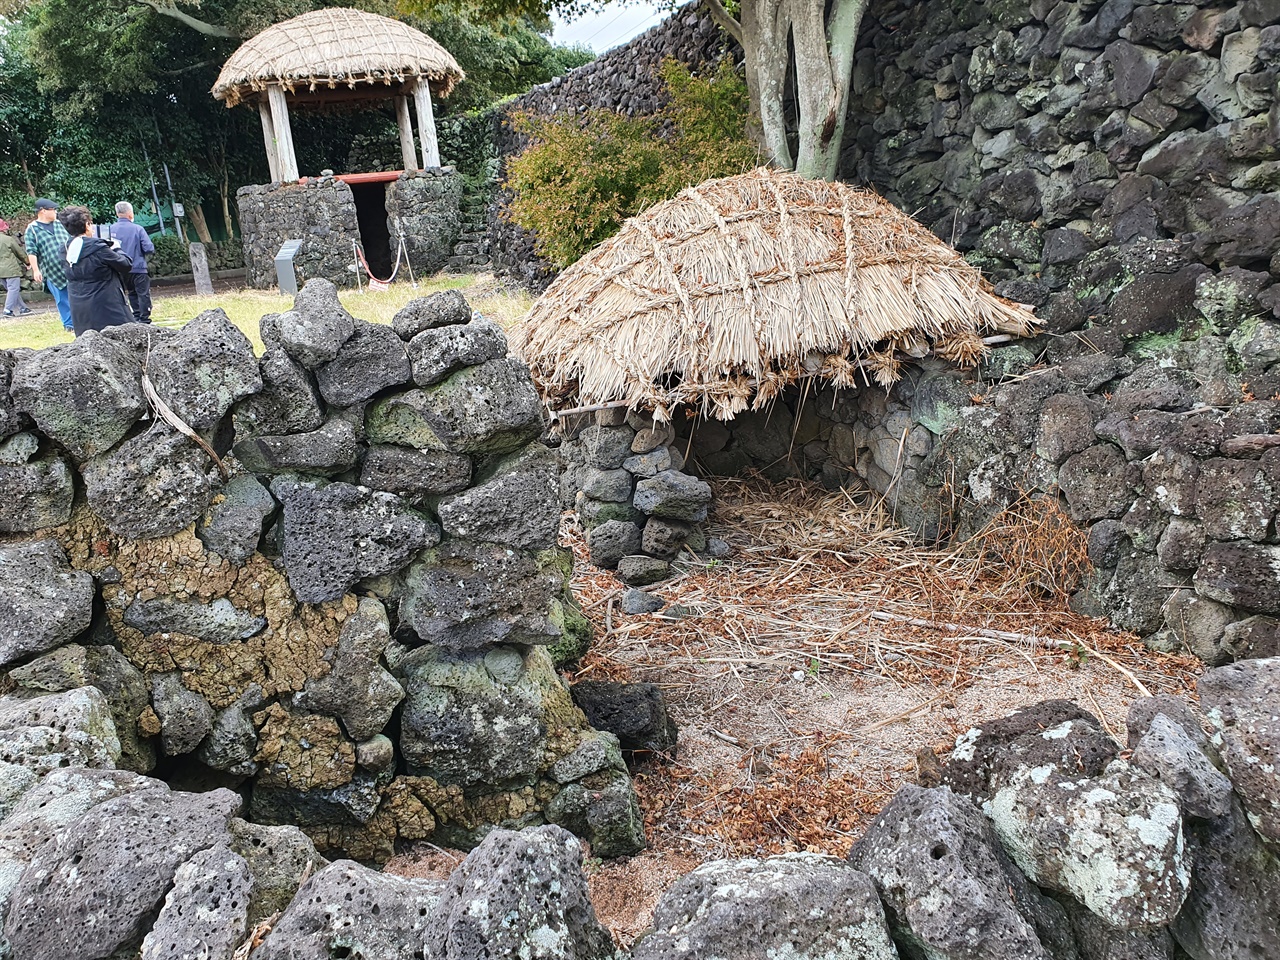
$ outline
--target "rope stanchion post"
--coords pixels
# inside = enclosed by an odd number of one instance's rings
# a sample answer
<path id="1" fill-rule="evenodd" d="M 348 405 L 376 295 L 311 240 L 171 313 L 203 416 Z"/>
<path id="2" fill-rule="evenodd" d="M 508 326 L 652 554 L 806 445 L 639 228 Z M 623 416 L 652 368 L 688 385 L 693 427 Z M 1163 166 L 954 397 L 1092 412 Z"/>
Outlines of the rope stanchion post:
<path id="1" fill-rule="evenodd" d="M 353 238 L 352 241 L 354 270 L 357 282 L 357 293 L 362 295 L 363 291 L 360 275 L 360 256 L 358 246 L 358 241 Z"/>

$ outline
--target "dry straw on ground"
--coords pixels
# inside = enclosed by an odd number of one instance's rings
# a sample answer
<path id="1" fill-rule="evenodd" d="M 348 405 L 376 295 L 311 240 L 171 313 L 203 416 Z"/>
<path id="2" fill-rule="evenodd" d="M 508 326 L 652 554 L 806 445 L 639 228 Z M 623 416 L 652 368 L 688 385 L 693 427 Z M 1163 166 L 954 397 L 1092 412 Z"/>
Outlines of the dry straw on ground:
<path id="1" fill-rule="evenodd" d="M 666 419 L 680 403 L 725 420 L 748 408 L 759 409 L 802 378 L 816 376 L 841 387 L 897 381 L 902 360 L 934 353 L 962 364 L 973 364 L 985 353 L 984 334 L 1026 335 L 1033 320 L 1030 312 L 995 295 L 978 270 L 913 219 L 870 191 L 763 168 L 690 188 L 623 224 L 619 233 L 562 273 L 535 305 L 512 345 L 526 360 L 550 405 L 562 409 L 621 401 Z"/>
<path id="2" fill-rule="evenodd" d="M 465 76 L 457 62 L 437 41 L 404 23 L 372 13 L 346 8 L 333 8 L 312 11 L 273 25 L 245 42 L 228 58 L 211 91 L 215 99 L 224 99 L 230 107 L 265 89 L 268 84 L 280 83 L 292 93 L 344 89 L 348 91 L 376 83 L 387 97 L 386 88 L 420 78 L 428 80 L 436 96 L 447 96 Z"/>
<path id="3" fill-rule="evenodd" d="M 923 547 L 893 522 L 876 499 L 794 482 L 778 487 L 755 481 L 719 481 L 712 532 L 734 545 L 730 560 L 713 564 L 688 558 L 676 579 L 654 588 L 670 604 L 664 614 L 624 619 L 615 607 L 620 586 L 612 575 L 580 564 L 575 590 L 601 634 L 577 676 L 653 680 L 665 689 L 682 724 L 685 747 L 672 763 L 651 765 L 638 775 L 639 786 L 654 841 L 689 856 L 753 855 L 797 848 L 843 853 L 872 816 L 914 771 L 914 753 L 921 747 L 941 747 L 970 725 L 1042 699 L 1076 698 L 1122 738 L 1127 702 L 1155 692 L 1187 692 L 1199 665 L 1191 658 L 1154 654 L 1133 637 L 1067 610 L 1065 600 L 1086 568 L 1083 536 L 1050 499 L 1017 503 L 969 543 L 952 550 Z"/>

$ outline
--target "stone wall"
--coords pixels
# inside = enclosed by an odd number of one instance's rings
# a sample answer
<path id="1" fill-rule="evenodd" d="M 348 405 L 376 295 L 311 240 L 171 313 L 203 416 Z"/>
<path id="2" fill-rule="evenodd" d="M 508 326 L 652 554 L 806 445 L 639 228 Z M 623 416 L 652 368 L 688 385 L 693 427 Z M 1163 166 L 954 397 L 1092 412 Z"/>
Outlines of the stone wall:
<path id="1" fill-rule="evenodd" d="M 325 278 L 344 286 L 354 284 L 354 277 L 349 268 L 353 261 L 352 241 L 359 239 L 356 209 L 351 190 L 346 184 L 329 176 L 297 183 L 244 186 L 236 192 L 248 286 L 265 290 L 277 285 L 274 259 L 282 244 L 291 238 L 305 241 L 294 260 L 299 287 L 309 278 Z"/>
<path id="2" fill-rule="evenodd" d="M 498 156 L 504 160 L 526 147 L 527 139 L 512 129 L 508 118 L 518 113 L 577 115 L 593 109 L 622 113 L 630 116 L 656 113 L 667 102 L 657 70 L 667 56 L 696 67 L 717 61 L 730 48 L 708 14 L 695 2 L 679 8 L 659 25 L 585 65 L 510 101 L 496 123 L 495 137 Z M 511 277 L 532 290 L 541 292 L 551 281 L 558 270 L 534 253 L 532 235 L 503 216 L 506 204 L 501 191 L 490 208 L 489 239 L 495 273 Z"/>
<path id="3" fill-rule="evenodd" d="M 462 227 L 461 207 L 463 192 L 463 178 L 452 168 L 437 168 L 428 170 L 403 172 L 397 180 L 388 185 L 386 205 L 391 246 L 394 251 L 400 232 L 404 233 L 409 261 L 415 276 L 429 275 L 441 271 L 452 254 Z"/>
<path id="4" fill-rule="evenodd" d="M 178 332 L 130 324 L 37 352 L 3 353 L 0 368 L 0 583 L 0 664 L 8 673 L 0 717 L 48 708 L 84 734 L 7 741 L 1 760 L 38 771 L 70 764 L 148 772 L 236 787 L 256 822 L 300 825 L 319 847 L 366 859 L 386 858 L 402 838 L 472 845 L 492 826 L 556 822 L 589 838 L 598 855 L 628 854 L 643 844 L 638 809 L 616 738 L 591 730 L 556 671 L 556 663 L 582 655 L 591 633 L 566 587 L 573 557 L 559 544 L 558 456 L 542 444 L 543 410 L 524 365 L 508 356 L 501 328 L 473 313 L 456 291 L 410 302 L 387 327 L 356 320 L 341 307 L 332 283 L 312 279 L 289 312 L 261 319 L 262 358 L 220 310 L 207 311 Z M 143 391 L 143 357 L 156 395 L 202 439 L 199 444 L 154 415 Z"/>
<path id="5" fill-rule="evenodd" d="M 237 192 L 248 286 L 265 290 L 277 285 L 274 257 L 286 240 L 301 238 L 304 242 L 293 262 L 300 287 L 311 278 L 324 278 L 340 286 L 354 286 L 352 241 L 360 239 L 355 201 L 350 186 L 334 177 L 324 176 L 295 183 L 245 186 Z M 387 186 L 386 201 L 388 231 L 393 254 L 403 229 L 410 263 L 415 276 L 426 276 L 441 271 L 452 252 L 461 227 L 462 179 L 451 167 L 405 172 Z"/>

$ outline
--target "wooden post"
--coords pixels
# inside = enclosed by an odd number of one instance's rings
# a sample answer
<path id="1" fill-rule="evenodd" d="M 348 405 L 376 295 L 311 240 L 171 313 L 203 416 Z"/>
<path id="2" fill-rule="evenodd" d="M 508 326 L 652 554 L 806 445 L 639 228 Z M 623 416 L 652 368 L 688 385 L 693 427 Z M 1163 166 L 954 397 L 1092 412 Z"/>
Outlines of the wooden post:
<path id="1" fill-rule="evenodd" d="M 407 96 L 396 96 L 395 102 L 401 151 L 405 171 L 417 170 L 418 166 L 416 158 L 412 122 Z"/>
<path id="2" fill-rule="evenodd" d="M 422 77 L 417 80 L 414 86 L 414 93 L 421 143 L 423 164 L 424 168 L 435 168 L 441 166 L 429 84 L 426 78 Z"/>
<path id="3" fill-rule="evenodd" d="M 269 84 L 267 90 L 274 129 L 280 178 L 284 182 L 296 182 L 299 178 L 299 174 L 292 136 L 285 93 L 282 86 L 278 84 Z"/>
<path id="4" fill-rule="evenodd" d="M 277 154 L 274 124 L 271 115 L 270 107 L 265 99 L 260 99 L 258 103 L 260 117 L 269 167 L 271 181 L 276 182 L 280 180 L 279 160 Z"/>

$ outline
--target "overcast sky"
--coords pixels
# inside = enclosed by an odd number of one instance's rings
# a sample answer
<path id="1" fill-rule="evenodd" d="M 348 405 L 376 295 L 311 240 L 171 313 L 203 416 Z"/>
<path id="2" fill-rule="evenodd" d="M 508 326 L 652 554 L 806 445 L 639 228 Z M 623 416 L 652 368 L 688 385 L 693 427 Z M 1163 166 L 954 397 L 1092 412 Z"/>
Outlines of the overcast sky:
<path id="1" fill-rule="evenodd" d="M 648 2 L 622 4 L 615 2 L 605 6 L 601 12 L 584 15 L 569 23 L 553 15 L 555 25 L 553 36 L 554 42 L 567 45 L 585 45 L 598 53 L 602 53 L 629 40 L 638 34 L 656 25 L 669 14 L 671 8 Z"/>

